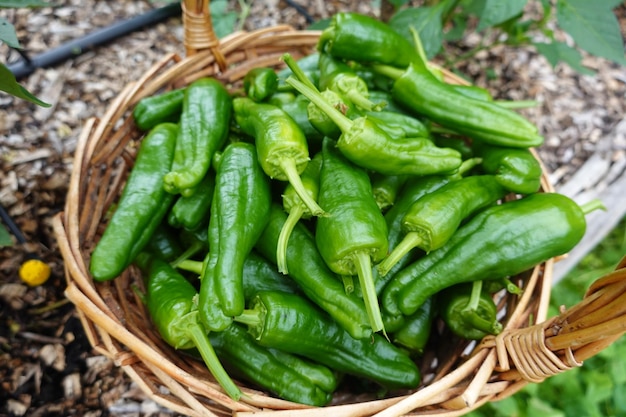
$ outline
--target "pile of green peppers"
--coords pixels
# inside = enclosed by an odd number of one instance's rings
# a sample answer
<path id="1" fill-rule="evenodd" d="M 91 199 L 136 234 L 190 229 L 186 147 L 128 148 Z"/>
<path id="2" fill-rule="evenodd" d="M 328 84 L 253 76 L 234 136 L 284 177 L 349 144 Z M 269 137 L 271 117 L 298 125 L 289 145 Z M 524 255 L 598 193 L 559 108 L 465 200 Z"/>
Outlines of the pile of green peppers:
<path id="1" fill-rule="evenodd" d="M 582 207 L 563 195 L 540 191 L 542 167 L 529 148 L 543 143 L 535 125 L 493 98 L 483 88 L 448 85 L 422 55 L 417 37 L 415 46 L 379 21 L 355 13 L 339 13 L 322 34 L 316 52 L 297 61 L 285 54 L 285 69 L 253 68 L 239 87 L 228 88 L 215 78 L 201 78 L 181 89 L 158 93 L 139 102 L 132 113 L 137 128 L 145 133 L 124 189 L 91 256 L 90 270 L 95 282 L 113 279 L 132 265 L 141 269 L 145 282 L 145 301 L 157 330 L 171 347 L 200 356 L 224 391 L 236 400 L 245 394 L 231 378 L 237 377 L 287 400 L 320 407 L 329 403 L 337 389 L 359 379 L 358 387 L 388 391 L 417 389 L 421 382 L 419 360 L 431 342 L 436 323 L 445 323 L 444 338 L 478 339 L 502 331 L 493 295 L 524 290 L 508 279 L 542 262 L 571 250 L 585 234 L 585 213 L 602 206 L 596 202 Z"/>

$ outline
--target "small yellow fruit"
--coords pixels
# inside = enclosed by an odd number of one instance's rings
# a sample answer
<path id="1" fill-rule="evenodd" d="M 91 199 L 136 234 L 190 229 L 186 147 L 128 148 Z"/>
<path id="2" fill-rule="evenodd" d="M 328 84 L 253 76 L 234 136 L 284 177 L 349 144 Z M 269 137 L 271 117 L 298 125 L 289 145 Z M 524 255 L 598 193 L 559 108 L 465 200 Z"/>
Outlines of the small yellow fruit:
<path id="1" fill-rule="evenodd" d="M 22 264 L 19 270 L 19 275 L 22 280 L 23 281 L 30 286 L 37 286 L 42 284 L 46 282 L 49 278 L 51 273 L 51 269 L 49 265 L 40 260 L 36 259 L 30 259 Z"/>

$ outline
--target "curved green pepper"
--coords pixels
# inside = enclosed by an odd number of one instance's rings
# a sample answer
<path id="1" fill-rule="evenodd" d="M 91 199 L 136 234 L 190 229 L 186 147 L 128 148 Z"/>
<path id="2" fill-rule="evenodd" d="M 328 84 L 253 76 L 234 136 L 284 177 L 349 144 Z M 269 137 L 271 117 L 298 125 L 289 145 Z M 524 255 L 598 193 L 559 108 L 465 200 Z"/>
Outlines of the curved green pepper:
<path id="1" fill-rule="evenodd" d="M 415 58 L 416 50 L 411 43 L 385 23 L 374 18 L 361 14 L 346 12 L 341 12 L 334 15 L 328 27 L 322 32 L 317 45 L 318 50 L 346 60 L 353 60 L 359 62 L 373 62 L 386 64 L 398 67 L 405 67 Z"/>
<path id="2" fill-rule="evenodd" d="M 147 257 L 139 257 L 140 267 L 146 272 L 147 280 L 147 286 L 146 303 L 151 317 L 159 333 L 168 344 L 177 349 L 184 349 L 197 348 L 209 370 L 228 395 L 238 401 L 242 394 L 221 365 L 210 343 L 206 332 L 199 320 L 197 306 L 194 301 L 197 295 L 195 288 L 181 275 L 166 262 L 158 258 L 147 255 Z"/>
<path id="3" fill-rule="evenodd" d="M 254 145 L 243 142 L 236 142 L 227 146 L 223 152 L 216 174 L 216 181 L 214 197 L 212 203 L 208 231 L 210 252 L 205 258 L 205 269 L 202 275 L 199 305 L 200 315 L 207 328 L 216 331 L 222 330 L 231 321 L 226 318 L 240 314 L 245 306 L 243 286 L 243 264 L 263 230 L 267 222 L 271 203 L 270 187 L 269 180 L 259 165 Z"/>
<path id="4" fill-rule="evenodd" d="M 439 300 L 435 302 L 434 297 L 430 297 L 412 316 L 406 318 L 405 322 L 400 329 L 393 333 L 392 339 L 393 343 L 407 349 L 412 353 L 418 355 L 422 355 L 427 344 L 430 338 L 432 326 L 437 312 L 436 305 L 439 305 Z"/>
<path id="5" fill-rule="evenodd" d="M 112 217 L 91 256 L 90 271 L 96 281 L 110 280 L 118 276 L 144 248 L 168 211 L 174 198 L 163 190 L 163 177 L 170 169 L 174 158 L 177 130 L 176 124 L 164 123 L 154 127 L 142 141 L 133 168 L 130 173 Z"/>
<path id="6" fill-rule="evenodd" d="M 426 137 L 430 137 L 430 132 L 429 127 L 425 123 L 414 117 L 400 113 L 398 113 L 391 111 L 381 111 L 377 112 L 367 112 L 367 117 L 373 121 L 390 135 L 393 139 L 403 138 Z"/>
<path id="7" fill-rule="evenodd" d="M 320 253 L 331 270 L 339 275 L 358 275 L 366 308 L 373 331 L 377 332 L 384 329 L 374 285 L 371 263 L 381 261 L 386 254 L 388 247 L 386 222 L 374 199 L 370 181 L 366 172 L 350 163 L 335 148 L 335 142 L 325 137 L 322 153 L 323 159 L 320 175 L 319 201 L 331 215 L 317 220 L 315 240 Z"/>
<path id="8" fill-rule="evenodd" d="M 314 237 L 304 225 L 297 223 L 291 234 L 290 243 L 287 248 L 286 261 L 291 278 L 297 283 L 307 297 L 325 311 L 343 328 L 353 337 L 358 339 L 367 338 L 372 334 L 363 300 L 354 294 L 345 294 L 343 285 L 338 278 L 328 267 L 318 251 Z M 287 215 L 281 206 L 274 204 L 269 215 L 269 222 L 255 247 L 260 254 L 275 263 L 279 235 L 287 219 Z"/>
<path id="9" fill-rule="evenodd" d="M 495 203 L 506 195 L 505 189 L 501 186 L 494 176 L 488 175 L 466 177 L 449 183 L 435 191 L 423 196 L 410 206 L 402 219 L 402 227 L 406 234 L 385 260 L 378 265 L 379 272 L 384 276 L 394 264 L 413 248 L 418 247 L 422 249 L 427 253 L 444 245 L 450 238 L 465 219 L 481 209 Z"/>
<path id="10" fill-rule="evenodd" d="M 414 313 L 425 300 L 442 290 L 456 284 L 481 280 L 493 280 L 517 274 L 555 256 L 561 255 L 572 249 L 582 238 L 586 230 L 585 210 L 568 197 L 555 193 L 536 193 L 523 198 L 484 209 L 459 229 L 445 245 L 401 270 L 386 287 L 382 305 L 391 312 L 399 310 L 408 315 Z"/>
<path id="11" fill-rule="evenodd" d="M 223 331 L 209 334 L 210 340 L 218 356 L 230 372 L 256 384 L 286 400 L 313 406 L 323 406 L 328 404 L 337 385 L 337 378 L 329 368 L 303 359 L 297 356 L 280 350 L 261 347 L 241 325 L 234 323 Z"/>
<path id="12" fill-rule="evenodd" d="M 213 155 L 217 150 L 221 149 L 227 138 L 232 110 L 230 94 L 219 80 L 211 78 L 202 78 L 193 82 L 186 88 L 182 111 L 179 125 L 180 129 L 176 145 L 176 153 L 171 171 L 164 176 L 164 186 L 167 191 L 174 194 L 179 193 L 186 195 L 192 194 L 195 186 L 205 177 L 209 169 Z"/>
<path id="13" fill-rule="evenodd" d="M 243 83 L 244 91 L 249 98 L 257 102 L 262 101 L 274 94 L 278 89 L 278 77 L 276 73 L 272 68 L 262 67 L 258 67 L 250 70 L 244 75 Z"/>
<path id="14" fill-rule="evenodd" d="M 194 193 L 189 196 L 180 195 L 170 210 L 168 217 L 168 223 L 174 227 L 182 227 L 189 230 L 194 230 L 203 225 L 208 221 L 209 214 L 215 186 L 215 176 L 210 170 L 198 185 L 195 186 Z"/>
<path id="15" fill-rule="evenodd" d="M 393 139 L 380 127 L 372 120 L 365 117 L 358 117 L 352 120 L 347 117 L 327 102 L 318 92 L 302 82 L 294 78 L 288 78 L 287 82 L 308 98 L 334 121 L 342 132 L 337 142 L 337 146 L 345 156 L 356 165 L 387 175 L 427 175 L 451 172 L 458 168 L 462 162 L 460 153 L 453 149 L 436 147 L 429 138 L 405 138 Z"/>
<path id="16" fill-rule="evenodd" d="M 145 97 L 140 100 L 133 109 L 133 116 L 136 126 L 143 131 L 147 131 L 159 124 L 168 122 L 177 123 L 182 111 L 185 88 L 179 88 L 163 93 Z"/>
<path id="17" fill-rule="evenodd" d="M 372 339 L 356 339 L 352 337 L 335 322 L 310 303 L 304 298 L 291 294 L 276 292 L 260 292 L 252 301 L 248 310 L 242 315 L 234 319 L 249 326 L 249 331 L 260 345 L 279 349 L 308 358 L 338 371 L 369 379 L 389 388 L 414 388 L 420 383 L 420 373 L 414 362 L 403 352 L 381 336 L 374 334 Z"/>
<path id="18" fill-rule="evenodd" d="M 259 161 L 264 172 L 271 178 L 289 182 L 312 213 L 316 216 L 324 215 L 325 211 L 311 198 L 302 185 L 300 175 L 305 168 L 309 160 L 308 144 L 302 131 L 292 118 L 278 107 L 265 103 L 257 103 L 247 98 L 235 98 L 233 104 L 236 121 L 244 132 L 254 137 Z"/>
<path id="19" fill-rule="evenodd" d="M 541 185 L 542 168 L 540 163 L 530 150 L 481 144 L 474 144 L 473 148 L 476 155 L 482 158 L 482 170 L 488 174 L 494 175 L 497 180 L 503 187 L 512 192 L 522 194 L 531 194 L 537 192 Z"/>

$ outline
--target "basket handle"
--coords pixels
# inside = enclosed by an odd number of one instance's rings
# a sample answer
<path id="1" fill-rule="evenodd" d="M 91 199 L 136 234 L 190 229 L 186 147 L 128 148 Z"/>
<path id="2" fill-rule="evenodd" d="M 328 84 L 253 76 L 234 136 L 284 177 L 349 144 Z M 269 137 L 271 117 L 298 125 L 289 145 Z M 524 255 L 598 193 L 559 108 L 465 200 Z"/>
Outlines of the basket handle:
<path id="1" fill-rule="evenodd" d="M 209 5 L 209 0 L 182 0 L 182 12 L 184 32 L 184 44 L 187 56 L 193 55 L 201 51 L 210 50 L 214 57 L 219 67 L 222 71 L 226 69 L 226 60 L 219 46 L 220 42 L 216 35 L 213 27 Z"/>

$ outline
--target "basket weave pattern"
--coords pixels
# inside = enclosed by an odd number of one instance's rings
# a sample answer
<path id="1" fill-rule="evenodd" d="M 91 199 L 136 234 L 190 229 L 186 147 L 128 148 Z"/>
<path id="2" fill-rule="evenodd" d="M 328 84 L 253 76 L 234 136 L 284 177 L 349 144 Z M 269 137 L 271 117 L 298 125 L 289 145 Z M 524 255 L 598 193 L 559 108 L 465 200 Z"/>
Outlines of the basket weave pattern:
<path id="1" fill-rule="evenodd" d="M 88 121 L 78 142 L 65 211 L 54 218 L 54 226 L 65 265 L 68 284 L 66 295 L 74 303 L 94 350 L 112 359 L 157 403 L 188 416 L 245 415 L 345 416 L 387 416 L 416 415 L 461 416 L 487 402 L 509 396 L 530 382 L 537 382 L 575 366 L 606 347 L 626 331 L 626 262 L 622 262 L 616 271 L 597 281 L 579 304 L 546 322 L 553 259 L 511 279 L 524 290 L 522 296 L 502 296 L 499 305 L 505 330 L 500 336 L 486 338 L 477 344 L 440 345 L 428 350 L 422 361 L 423 385 L 414 391 L 392 393 L 385 399 L 354 397 L 339 392 L 332 408 L 316 409 L 278 399 L 240 384 L 246 396 L 237 403 L 223 393 L 202 362 L 178 353 L 162 341 L 137 293 L 144 289 L 139 270 L 131 267 L 113 281 L 95 284 L 89 274 L 89 257 L 106 224 L 108 208 L 118 199 L 143 135 L 135 128 L 131 113 L 134 105 L 143 97 L 186 85 L 201 77 L 210 76 L 220 79 L 228 88 L 235 88 L 249 69 L 261 66 L 279 67 L 282 53 L 289 52 L 297 59 L 314 51 L 320 32 L 295 30 L 288 26 L 279 26 L 252 32 L 239 32 L 217 42 L 213 33 L 206 1 L 183 3 L 186 58 L 174 54 L 164 57 L 139 80 L 126 86 L 101 118 Z M 541 185 L 543 193 L 553 191 L 545 174 Z M 448 73 L 449 82 L 463 82 Z M 451 340 L 445 334 L 435 340 Z"/>

